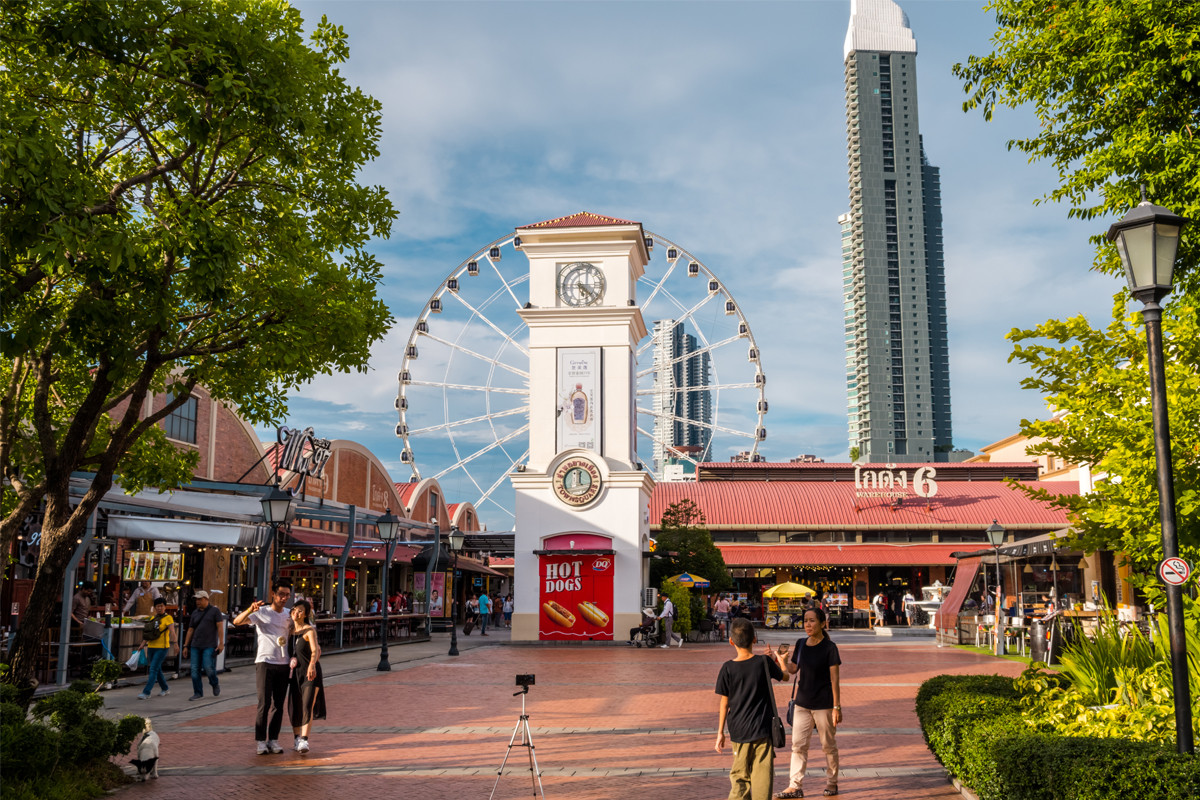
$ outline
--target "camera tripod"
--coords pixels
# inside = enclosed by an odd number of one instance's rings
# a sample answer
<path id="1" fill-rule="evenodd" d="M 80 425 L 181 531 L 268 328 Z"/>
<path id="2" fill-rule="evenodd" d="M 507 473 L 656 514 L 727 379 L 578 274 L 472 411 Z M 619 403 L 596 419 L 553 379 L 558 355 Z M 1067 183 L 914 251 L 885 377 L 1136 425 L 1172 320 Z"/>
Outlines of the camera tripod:
<path id="1" fill-rule="evenodd" d="M 536 762 L 535 749 L 528 721 L 529 717 L 525 709 L 525 696 L 529 691 L 529 685 L 523 685 L 522 690 L 514 693 L 513 696 L 521 696 L 521 714 L 515 726 L 505 755 L 499 769 L 497 779 L 489 796 L 489 800 L 493 799 L 508 759 L 514 747 L 528 747 L 529 766 L 533 784 L 533 797 L 537 797 L 539 792 L 544 800 L 545 796 L 540 779 L 540 770 Z M 517 743 L 518 733 L 521 737 L 521 741 Z"/>

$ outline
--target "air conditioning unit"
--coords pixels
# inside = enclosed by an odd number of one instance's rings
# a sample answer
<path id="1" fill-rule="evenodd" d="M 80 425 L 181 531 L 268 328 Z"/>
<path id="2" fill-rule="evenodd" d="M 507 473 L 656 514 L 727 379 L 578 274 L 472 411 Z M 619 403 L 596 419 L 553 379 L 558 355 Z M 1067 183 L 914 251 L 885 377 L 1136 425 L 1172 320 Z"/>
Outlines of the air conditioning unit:
<path id="1" fill-rule="evenodd" d="M 647 587 L 643 589 L 642 606 L 644 608 L 656 608 L 658 601 L 658 589 L 651 587 Z"/>

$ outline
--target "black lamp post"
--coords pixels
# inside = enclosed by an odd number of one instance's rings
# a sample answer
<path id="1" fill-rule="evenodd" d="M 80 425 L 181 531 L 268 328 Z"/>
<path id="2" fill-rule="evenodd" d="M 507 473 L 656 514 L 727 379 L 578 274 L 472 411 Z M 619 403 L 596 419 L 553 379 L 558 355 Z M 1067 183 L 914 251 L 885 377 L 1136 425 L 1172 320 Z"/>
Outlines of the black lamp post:
<path id="1" fill-rule="evenodd" d="M 1000 562 L 1000 554 L 999 547 L 1004 542 L 1005 530 L 995 519 L 985 532 L 989 542 L 995 550 L 996 562 L 996 602 L 994 610 L 995 627 L 994 638 L 994 652 L 998 657 L 1006 654 L 1006 645 L 1002 621 L 1003 585 Z"/>
<path id="2" fill-rule="evenodd" d="M 1142 202 L 1108 230 L 1108 239 L 1116 243 L 1133 297 L 1142 302 L 1147 338 L 1151 400 L 1156 456 L 1156 472 L 1164 559 L 1178 557 L 1178 548 L 1161 324 L 1162 309 L 1159 303 L 1172 289 L 1173 271 L 1181 230 L 1189 221 L 1168 210 L 1150 203 L 1143 198 Z M 1177 751 L 1182 754 L 1192 754 L 1194 744 L 1191 721 L 1190 698 L 1181 586 L 1166 585 L 1166 595 L 1177 736 Z"/>
<path id="3" fill-rule="evenodd" d="M 453 580 L 457 582 L 457 556 L 463 546 L 465 535 L 454 525 L 448 538 L 453 557 L 452 574 Z M 454 606 L 458 593 L 458 587 L 455 583 L 451 600 L 452 607 L 451 612 L 451 642 L 448 656 L 459 656 L 456 633 L 456 618 L 454 614 Z"/>
<path id="4" fill-rule="evenodd" d="M 263 547 L 262 558 L 260 564 L 260 593 L 269 590 L 270 569 L 269 555 L 273 545 L 278 554 L 278 530 L 286 521 L 291 509 L 292 499 L 290 494 L 281 490 L 277 478 L 275 483 L 267 494 L 260 499 L 264 522 L 271 526 L 271 535 Z"/>
<path id="5" fill-rule="evenodd" d="M 400 519 L 391 513 L 389 507 L 382 516 L 375 521 L 380 540 L 385 544 L 385 553 L 381 605 L 382 611 L 381 634 L 381 659 L 376 671 L 391 671 L 388 653 L 388 610 L 389 570 L 400 527 Z"/>

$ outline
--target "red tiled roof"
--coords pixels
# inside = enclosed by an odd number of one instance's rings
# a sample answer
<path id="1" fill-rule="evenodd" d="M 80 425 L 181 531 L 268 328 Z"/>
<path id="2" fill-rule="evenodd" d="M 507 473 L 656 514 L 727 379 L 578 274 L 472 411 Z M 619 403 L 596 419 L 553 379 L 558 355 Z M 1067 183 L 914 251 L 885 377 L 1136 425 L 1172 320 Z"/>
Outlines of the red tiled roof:
<path id="1" fill-rule="evenodd" d="M 552 228 L 591 227 L 622 225 L 640 225 L 637 222 L 599 215 L 588 212 L 580 212 L 571 215 L 523 226 L 522 229 L 543 228 L 541 229 Z"/>
<path id="2" fill-rule="evenodd" d="M 949 553 L 971 548 L 963 544 L 807 544 L 791 545 L 769 544 L 733 544 L 717 543 L 727 567 L 822 565 L 892 565 L 899 566 L 952 565 L 957 562 Z"/>
<path id="3" fill-rule="evenodd" d="M 400 499 L 406 507 L 408 506 L 413 492 L 419 484 L 415 482 L 395 482 L 394 486 Z"/>
<path id="4" fill-rule="evenodd" d="M 823 482 L 783 481 L 705 481 L 697 482 L 665 482 L 656 484 L 650 503 L 650 518 L 655 529 L 668 505 L 690 498 L 700 508 L 710 529 L 850 530 L 855 529 L 977 529 L 981 531 L 995 519 L 1007 528 L 1022 530 L 1051 530 L 1067 526 L 1066 512 L 1032 499 L 1007 483 L 987 481 L 958 482 L 948 481 L 938 484 L 938 494 L 927 502 L 914 495 L 895 508 L 887 498 L 856 498 L 853 481 Z M 1037 486 L 1056 494 L 1078 494 L 1078 482 L 1038 482 Z"/>

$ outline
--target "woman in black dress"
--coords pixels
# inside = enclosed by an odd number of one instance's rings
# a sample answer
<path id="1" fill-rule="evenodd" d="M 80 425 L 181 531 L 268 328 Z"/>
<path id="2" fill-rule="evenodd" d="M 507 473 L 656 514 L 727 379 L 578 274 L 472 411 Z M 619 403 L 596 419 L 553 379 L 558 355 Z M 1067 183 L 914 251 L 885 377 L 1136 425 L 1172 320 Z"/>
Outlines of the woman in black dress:
<path id="1" fill-rule="evenodd" d="M 301 753 L 309 752 L 309 732 L 313 719 L 326 719 L 325 695 L 320 662 L 321 653 L 313 620 L 311 604 L 306 600 L 297 600 L 292 610 L 293 632 L 289 639 L 289 648 L 292 655 L 289 694 L 289 714 L 295 737 L 294 751 Z"/>

